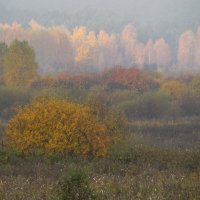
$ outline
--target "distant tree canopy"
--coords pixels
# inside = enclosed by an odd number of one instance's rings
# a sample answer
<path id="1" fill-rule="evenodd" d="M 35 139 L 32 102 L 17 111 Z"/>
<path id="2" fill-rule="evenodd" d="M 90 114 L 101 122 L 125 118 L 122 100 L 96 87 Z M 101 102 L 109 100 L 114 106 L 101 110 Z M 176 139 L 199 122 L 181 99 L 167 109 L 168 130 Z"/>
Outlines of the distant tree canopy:
<path id="1" fill-rule="evenodd" d="M 79 154 L 85 156 L 90 156 L 101 157 L 105 155 L 107 151 L 107 146 L 110 140 L 107 133 L 107 129 L 105 125 L 99 122 L 97 122 L 89 107 L 85 107 L 78 104 L 57 100 L 46 100 L 44 101 L 38 101 L 31 104 L 18 111 L 17 115 L 12 118 L 8 124 L 4 138 L 4 143 L 9 147 L 19 151 L 20 152 L 29 153 L 34 152 L 39 150 L 45 152 L 58 152 L 62 153 L 66 151 L 70 153 Z"/>
<path id="2" fill-rule="evenodd" d="M 114 66 L 135 67 L 142 69 L 146 68 L 156 70 L 160 72 L 182 71 L 193 70 L 200 72 L 200 26 L 196 32 L 189 30 L 181 34 L 179 39 L 170 36 L 171 39 L 164 37 L 157 36 L 152 39 L 148 38 L 142 41 L 141 34 L 138 34 L 138 30 L 131 24 L 126 25 L 122 30 L 120 34 L 107 32 L 104 30 L 100 30 L 96 32 L 80 25 L 72 30 L 68 30 L 65 26 L 50 26 L 46 27 L 40 24 L 36 20 L 31 20 L 26 28 L 15 22 L 11 24 L 0 24 L 0 41 L 9 44 L 15 40 L 26 40 L 35 49 L 36 57 L 39 67 L 38 72 L 43 75 L 66 72 L 66 71 L 81 72 L 96 72 L 110 69 Z M 178 37 L 177 32 L 175 37 Z"/>
<path id="3" fill-rule="evenodd" d="M 24 41 L 20 41 L 16 40 L 11 44 L 6 53 L 4 57 L 3 68 L 3 76 L 5 84 L 9 86 L 25 86 L 31 83 L 31 82 L 37 78 L 37 70 L 38 66 L 35 60 L 35 53 L 33 49 L 29 46 L 28 42 Z"/>

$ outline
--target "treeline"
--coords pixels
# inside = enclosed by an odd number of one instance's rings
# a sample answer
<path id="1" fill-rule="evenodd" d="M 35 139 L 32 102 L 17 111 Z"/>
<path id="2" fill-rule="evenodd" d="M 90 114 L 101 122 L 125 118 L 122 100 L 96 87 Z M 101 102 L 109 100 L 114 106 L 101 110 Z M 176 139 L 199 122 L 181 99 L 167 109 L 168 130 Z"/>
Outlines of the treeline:
<path id="1" fill-rule="evenodd" d="M 146 43 L 140 42 L 138 39 L 137 33 L 134 27 L 130 24 L 124 27 L 121 34 L 110 34 L 103 30 L 98 33 L 93 31 L 89 31 L 83 26 L 78 27 L 71 31 L 62 26 L 45 27 L 33 20 L 31 20 L 28 28 L 24 28 L 16 22 L 11 25 L 7 24 L 0 24 L 0 41 L 4 42 L 8 45 L 17 39 L 21 41 L 26 40 L 34 48 L 36 55 L 36 59 L 39 65 L 39 74 L 48 74 L 57 73 L 65 71 L 70 71 L 95 72 L 104 70 L 116 66 L 137 67 L 142 69 L 147 68 L 155 69 L 161 71 L 173 71 L 192 70 L 199 71 L 200 63 L 199 55 L 200 49 L 200 32 L 199 28 L 196 34 L 191 31 L 187 31 L 180 36 L 177 56 L 172 53 L 172 47 L 166 42 L 164 38 L 160 38 L 154 41 L 151 39 Z"/>
<path id="2" fill-rule="evenodd" d="M 40 76 L 38 73 L 38 66 L 35 60 L 35 54 L 33 48 L 29 46 L 28 42 L 16 40 L 8 46 L 4 43 L 0 44 L 1 55 L 0 59 L 1 81 L 1 86 L 0 91 L 1 95 L 0 102 L 2 111 L 1 115 L 3 120 L 8 118 L 13 114 L 13 109 L 20 105 L 23 105 L 35 99 L 54 99 L 65 100 L 79 103 L 89 105 L 89 107 L 94 107 L 95 113 L 102 113 L 99 116 L 110 109 L 114 109 L 120 110 L 125 113 L 126 117 L 131 120 L 136 119 L 170 118 L 188 116 L 200 116 L 200 79 L 198 75 L 194 76 L 187 73 L 179 76 L 175 78 L 171 76 L 167 76 L 162 73 L 135 68 L 115 67 L 104 71 L 100 73 L 90 73 L 78 74 L 71 72 L 65 72 L 48 76 Z"/>
<path id="3" fill-rule="evenodd" d="M 116 67 L 105 70 L 100 73 L 90 73 L 78 74 L 73 72 L 63 72 L 55 75 L 47 76 L 40 76 L 38 73 L 38 66 L 33 48 L 25 41 L 20 42 L 17 39 L 8 46 L 4 43 L 0 43 L 0 51 L 1 53 L 0 62 L 2 95 L 0 104 L 2 105 L 2 114 L 6 112 L 5 117 L 9 115 L 9 109 L 18 105 L 22 105 L 26 102 L 36 99 L 45 98 L 65 99 L 82 104 L 90 104 L 90 107 L 94 105 L 97 112 L 101 113 L 112 108 L 123 111 L 128 119 L 134 119 L 157 118 L 168 117 L 166 118 L 185 116 L 200 116 L 200 79 L 198 75 L 194 76 L 187 73 L 176 77 L 169 76 L 153 71 L 136 68 Z M 25 88 L 24 99 L 22 98 L 23 94 L 20 88 Z M 16 87 L 20 89 L 15 91 L 11 89 Z M 16 99 L 17 103 L 13 100 L 13 104 L 10 99 Z"/>
<path id="4" fill-rule="evenodd" d="M 0 88 L 0 123 L 1 130 L 0 135 L 3 134 L 3 145 L 9 146 L 20 151 L 36 153 L 37 149 L 44 150 L 48 152 L 62 152 L 67 150 L 71 153 L 80 154 L 87 156 L 105 156 L 107 151 L 107 144 L 118 138 L 119 134 L 129 132 L 127 122 L 136 122 L 140 123 L 132 128 L 141 130 L 146 128 L 142 125 L 143 120 L 168 120 L 173 122 L 173 120 L 192 117 L 192 119 L 200 116 L 200 80 L 199 76 L 185 76 L 174 79 L 155 72 L 151 72 L 134 68 L 126 69 L 122 67 L 109 70 L 102 73 L 82 75 L 66 74 L 61 74 L 48 77 L 40 77 L 30 73 L 30 68 L 26 71 L 27 76 L 24 78 L 22 73 L 23 84 L 20 80 L 20 74 L 17 79 L 5 79 Z M 28 43 L 16 41 L 6 52 L 9 52 L 19 46 L 26 48 Z M 187 124 L 187 129 L 192 128 L 194 130 L 199 129 L 198 124 Z M 32 68 L 36 72 L 35 64 Z M 15 70 L 20 71 L 20 66 Z M 18 137 L 23 131 L 23 136 Z M 178 127 L 183 131 L 184 128 Z M 149 131 L 151 127 L 147 127 Z"/>
<path id="5" fill-rule="evenodd" d="M 0 60 L 1 64 L 0 105 L 0 135 L 3 135 L 3 145 L 9 146 L 20 151 L 28 151 L 35 152 L 38 148 L 41 150 L 57 152 L 57 148 L 61 148 L 60 151 L 68 151 L 72 153 L 82 154 L 86 156 L 104 156 L 108 150 L 106 146 L 118 139 L 118 135 L 127 131 L 127 121 L 140 121 L 152 119 L 163 119 L 172 120 L 187 117 L 200 117 L 200 77 L 187 74 L 175 78 L 153 71 L 136 68 L 115 67 L 104 71 L 100 73 L 90 73 L 78 74 L 73 72 L 65 72 L 48 76 L 42 76 L 38 74 L 38 67 L 33 48 L 25 41 L 20 41 L 16 40 L 8 46 L 4 43 L 0 43 L 1 55 Z M 68 146 L 65 146 L 66 142 L 62 143 L 61 141 L 69 141 Z M 23 137 L 17 137 L 23 132 Z M 199 125 L 195 125 L 198 130 Z M 99 135 L 105 135 L 103 138 Z"/>

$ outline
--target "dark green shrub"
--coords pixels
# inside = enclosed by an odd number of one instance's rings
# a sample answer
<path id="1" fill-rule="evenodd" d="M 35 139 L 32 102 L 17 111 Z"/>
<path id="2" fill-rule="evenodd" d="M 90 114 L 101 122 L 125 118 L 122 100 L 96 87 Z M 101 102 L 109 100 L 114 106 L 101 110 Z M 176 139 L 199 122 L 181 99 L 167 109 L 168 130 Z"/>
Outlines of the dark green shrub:
<path id="1" fill-rule="evenodd" d="M 86 103 L 87 101 L 88 106 L 92 109 L 93 113 L 97 118 L 97 119 L 101 121 L 104 120 L 108 113 L 111 105 L 110 97 L 108 91 L 104 89 L 106 88 L 100 87 L 93 87 L 89 92 L 87 98 Z"/>
<path id="2" fill-rule="evenodd" d="M 14 114 L 16 107 L 24 105 L 28 103 L 30 99 L 30 94 L 28 90 L 19 89 L 6 87 L 0 87 L 0 108 L 1 112 L 0 113 L 0 117 L 4 119 L 4 120 L 7 119 Z"/>
<path id="3" fill-rule="evenodd" d="M 100 195 L 91 187 L 89 182 L 89 178 L 85 171 L 79 168 L 75 168 L 70 170 L 68 175 L 65 177 L 63 179 L 59 184 L 58 195 L 58 199 L 61 200 L 95 200 L 102 199 Z"/>
<path id="4" fill-rule="evenodd" d="M 65 100 L 72 101 L 76 102 L 81 103 L 85 100 L 86 92 L 86 90 L 78 88 L 72 87 L 73 88 L 55 87 L 48 87 L 50 88 L 45 87 L 37 90 L 34 90 L 32 97 L 35 100 L 43 99 L 60 100 Z"/>
<path id="5" fill-rule="evenodd" d="M 126 117 L 123 112 L 116 108 L 115 109 L 111 109 L 104 120 L 109 132 L 109 134 L 113 136 L 115 140 L 116 136 L 117 138 L 121 136 L 121 134 L 125 134 L 127 130 L 127 121 Z"/>
<path id="6" fill-rule="evenodd" d="M 136 104 L 136 111 L 135 109 L 136 115 L 140 118 L 159 118 L 164 116 L 164 115 L 167 111 L 169 107 L 169 97 L 167 94 L 160 92 L 149 92 L 151 93 L 146 93 L 140 98 Z"/>
<path id="7" fill-rule="evenodd" d="M 179 100 L 180 107 L 181 107 L 182 114 L 186 116 L 199 116 L 200 114 L 200 98 L 194 91 L 190 91 L 188 90 L 184 92 L 184 93 Z"/>
<path id="8" fill-rule="evenodd" d="M 118 142 L 118 143 L 111 145 L 109 153 L 109 158 L 114 161 L 131 162 L 135 162 L 135 163 L 142 159 L 143 155 L 143 149 L 144 151 L 143 142 L 145 142 L 141 140 L 144 140 L 140 138 L 135 135 L 131 134 L 128 134 L 123 136 L 125 137 Z"/>
<path id="9" fill-rule="evenodd" d="M 124 111 L 126 115 L 129 119 L 133 119 L 137 118 L 142 119 L 151 119 L 163 117 L 167 112 L 169 108 L 169 102 L 170 98 L 169 95 L 166 94 L 159 91 L 155 91 L 157 92 L 151 92 L 145 93 L 137 98 L 130 101 L 125 102 L 122 104 L 121 104 L 120 108 L 124 109 Z"/>

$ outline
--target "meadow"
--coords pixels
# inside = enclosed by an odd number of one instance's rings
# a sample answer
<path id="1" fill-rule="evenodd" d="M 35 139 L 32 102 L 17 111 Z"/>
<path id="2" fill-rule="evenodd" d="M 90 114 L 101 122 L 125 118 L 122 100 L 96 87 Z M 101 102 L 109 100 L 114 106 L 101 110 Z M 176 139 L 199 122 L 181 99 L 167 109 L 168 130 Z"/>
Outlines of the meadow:
<path id="1" fill-rule="evenodd" d="M 0 162 L 0 200 L 11 200 L 78 199 L 117 199 L 121 200 L 144 199 L 181 199 L 200 199 L 200 186 L 199 182 L 200 164 L 199 144 L 200 139 L 199 110 L 199 80 L 199 76 L 190 77 L 189 82 L 185 77 L 171 78 L 153 72 L 143 71 L 135 69 L 115 69 L 99 75 L 61 75 L 53 77 L 43 77 L 33 82 L 27 87 L 13 87 L 3 84 L 0 88 L 0 101 L 1 111 L 0 115 L 1 135 Z M 56 109 L 64 116 L 65 105 L 72 105 L 67 109 L 71 109 L 80 116 L 84 117 L 83 112 L 88 112 L 88 120 L 92 116 L 93 124 L 97 123 L 96 129 L 100 131 L 100 124 L 106 128 L 108 134 L 112 141 L 107 147 L 105 137 L 100 144 L 93 138 L 87 142 L 95 142 L 101 150 L 102 144 L 106 146 L 106 153 L 94 149 L 86 150 L 75 145 L 72 149 L 62 148 L 58 145 L 54 148 L 45 149 L 39 141 L 27 144 L 26 148 L 21 148 L 25 143 L 19 147 L 17 141 L 20 135 L 12 139 L 19 129 L 15 125 L 19 116 L 24 127 L 29 126 L 29 118 L 25 117 L 27 112 L 32 115 L 43 116 L 42 108 L 47 109 L 46 119 L 52 124 L 57 123 L 53 115 L 51 118 L 51 110 Z M 133 72 L 128 81 L 117 74 Z M 37 110 L 38 102 L 43 102 L 41 109 Z M 31 121 L 33 125 L 31 130 L 38 126 Z M 10 140 L 4 141 L 7 133 Z M 64 119 L 57 115 L 58 121 Z M 38 123 L 37 117 L 32 119 Z M 46 126 L 52 127 L 46 122 Z M 27 137 L 23 142 L 31 138 Z M 51 106 L 49 111 L 47 105 Z M 40 126 L 36 130 L 40 131 Z M 78 146 L 81 147 L 81 141 Z"/>

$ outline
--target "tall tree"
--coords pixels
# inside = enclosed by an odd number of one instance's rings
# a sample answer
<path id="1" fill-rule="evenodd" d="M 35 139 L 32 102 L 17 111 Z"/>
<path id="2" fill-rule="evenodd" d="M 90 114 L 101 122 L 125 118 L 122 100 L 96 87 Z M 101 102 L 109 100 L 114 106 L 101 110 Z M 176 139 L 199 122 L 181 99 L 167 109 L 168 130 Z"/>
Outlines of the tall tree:
<path id="1" fill-rule="evenodd" d="M 192 31 L 188 31 L 184 33 L 180 36 L 179 42 L 178 57 L 178 63 L 181 68 L 186 67 L 191 67 L 193 66 L 194 56 L 194 35 Z"/>
<path id="2" fill-rule="evenodd" d="M 137 36 L 136 31 L 133 25 L 129 24 L 123 29 L 120 40 L 122 51 L 124 52 L 124 56 L 126 65 L 130 65 L 131 66 L 135 64 L 136 60 L 136 50 L 138 41 L 137 40 Z"/>
<path id="3" fill-rule="evenodd" d="M 6 85 L 15 86 L 26 86 L 32 81 L 37 78 L 37 70 L 38 66 L 35 60 L 35 53 L 33 49 L 29 46 L 28 42 L 24 41 L 20 41 L 16 40 L 11 44 L 6 53 L 4 59 L 4 64 L 3 71 L 4 71 L 3 75 L 4 81 Z"/>
<path id="4" fill-rule="evenodd" d="M 145 47 L 145 65 L 149 66 L 148 67 L 152 66 L 156 64 L 156 58 L 154 48 L 154 43 L 152 39 L 150 39 L 147 43 Z"/>
<path id="5" fill-rule="evenodd" d="M 156 61 L 157 67 L 163 69 L 161 68 L 169 67 L 171 62 L 171 53 L 170 48 L 169 46 L 163 38 L 161 38 L 157 40 L 154 45 L 154 49 L 156 58 Z"/>

